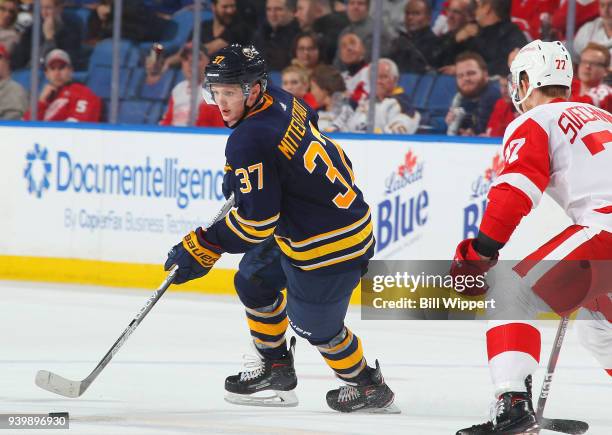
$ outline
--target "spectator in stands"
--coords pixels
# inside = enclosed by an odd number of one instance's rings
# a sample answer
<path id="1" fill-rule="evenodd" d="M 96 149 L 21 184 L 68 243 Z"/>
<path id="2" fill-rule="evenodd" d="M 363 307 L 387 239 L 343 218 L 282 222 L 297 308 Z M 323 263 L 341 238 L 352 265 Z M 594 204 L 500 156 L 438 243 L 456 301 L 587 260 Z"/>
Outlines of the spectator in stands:
<path id="1" fill-rule="evenodd" d="M 9 53 L 11 53 L 19 40 L 20 35 L 15 25 L 19 8 L 19 0 L 0 0 L 0 44 L 2 44 Z"/>
<path id="2" fill-rule="evenodd" d="M 346 13 L 349 23 L 341 32 L 339 38 L 348 33 L 353 33 L 359 36 L 366 50 L 366 58 L 369 59 L 372 46 L 374 21 L 369 15 L 370 0 L 348 0 Z M 383 27 L 381 31 L 381 36 L 380 45 L 381 55 L 385 55 L 388 53 L 391 39 L 387 30 Z M 339 54 L 337 54 L 336 62 L 339 58 Z"/>
<path id="3" fill-rule="evenodd" d="M 251 35 L 250 26 L 242 20 L 240 15 L 237 10 L 236 0 L 211 0 L 211 7 L 214 19 L 203 22 L 201 26 L 201 41 L 205 46 L 208 53 L 212 54 L 222 48 L 233 43 L 246 44 L 251 43 Z M 180 56 L 180 52 L 169 57 L 164 61 L 163 72 L 169 67 L 173 67 L 181 62 Z M 192 40 L 192 31 L 187 39 Z"/>
<path id="4" fill-rule="evenodd" d="M 610 62 L 610 53 L 607 48 L 599 44 L 591 42 L 587 44 L 580 56 L 580 60 L 578 66 L 578 78 L 580 85 L 578 98 L 571 98 L 575 101 L 581 101 L 612 111 L 612 89 L 608 84 L 604 83 L 604 79 L 607 73 Z"/>
<path id="5" fill-rule="evenodd" d="M 27 94 L 21 85 L 11 79 L 10 60 L 10 55 L 8 51 L 4 46 L 0 44 L 0 120 L 17 120 L 22 118 L 27 108 Z"/>
<path id="6" fill-rule="evenodd" d="M 385 0 L 382 5 L 382 12 L 383 26 L 387 31 L 391 40 L 396 39 L 404 28 L 404 14 L 405 6 L 408 0 Z M 376 4 L 371 2 L 370 7 L 370 15 L 374 16 Z"/>
<path id="7" fill-rule="evenodd" d="M 42 22 L 41 35 L 41 57 L 45 56 L 54 49 L 61 49 L 67 52 L 72 60 L 75 68 L 79 69 L 84 67 L 84 59 L 81 52 L 81 43 L 83 39 L 81 24 L 77 18 L 63 11 L 63 0 L 41 0 L 41 18 Z M 31 59 L 32 27 L 28 27 L 22 35 L 11 56 L 12 68 L 14 70 L 29 66 Z M 33 60 L 37 63 L 38 59 Z"/>
<path id="8" fill-rule="evenodd" d="M 320 62 L 320 58 L 321 48 L 319 40 L 317 36 L 314 32 L 302 32 L 296 37 L 293 44 L 293 55 L 292 64 L 306 69 L 310 74 Z"/>
<path id="9" fill-rule="evenodd" d="M 496 102 L 488 121 L 486 130 L 483 136 L 494 137 L 503 137 L 506 127 L 519 115 L 511 99 L 508 88 L 508 77 L 500 77 L 499 81 L 501 97 Z M 507 63 L 510 66 L 520 49 L 516 48 L 509 54 Z"/>
<path id="10" fill-rule="evenodd" d="M 317 109 L 317 103 L 313 95 L 309 91 L 310 80 L 308 71 L 301 67 L 294 65 L 286 67 L 282 72 L 282 88 L 296 97 L 304 100 L 308 105 L 314 109 Z"/>
<path id="11" fill-rule="evenodd" d="M 549 40 L 552 37 L 550 28 L 551 24 L 552 14 L 558 5 L 558 0 L 512 0 L 511 5 L 511 20 L 524 32 L 528 35 L 530 40 L 539 39 Z"/>
<path id="12" fill-rule="evenodd" d="M 162 125 L 185 126 L 189 123 L 191 103 L 192 53 L 193 53 L 192 45 L 189 41 L 180 52 L 181 60 L 181 69 L 185 79 L 176 85 L 173 89 L 169 100 L 168 107 L 159 124 Z M 222 117 L 217 105 L 214 102 L 211 95 L 202 85 L 205 67 L 210 62 L 205 49 L 202 45 L 199 52 L 198 78 L 198 85 L 196 91 L 200 96 L 199 101 L 198 115 L 196 119 L 195 125 L 202 127 L 223 127 L 224 125 Z"/>
<path id="13" fill-rule="evenodd" d="M 19 5 L 19 10 L 15 24 L 16 28 L 19 33 L 24 33 L 26 29 L 32 25 L 33 18 L 32 16 L 33 0 L 20 0 Z"/>
<path id="14" fill-rule="evenodd" d="M 586 22 L 596 19 L 598 16 L 598 0 L 581 0 L 575 2 L 575 32 Z M 553 0 L 555 4 L 555 10 L 552 17 L 553 39 L 564 39 L 567 26 L 568 0 L 560 0 L 560 6 L 557 0 Z"/>
<path id="15" fill-rule="evenodd" d="M 237 12 L 236 4 L 236 0 L 212 0 L 211 8 L 213 13 L 213 20 L 204 22 L 202 25 L 201 41 L 205 44 L 207 50 L 211 54 L 228 45 L 234 43 L 246 44 L 250 42 L 251 33 L 248 24 L 242 21 L 240 16 Z"/>
<path id="16" fill-rule="evenodd" d="M 349 131 L 349 122 L 352 117 L 354 112 L 347 100 L 345 95 L 346 87 L 344 80 L 338 70 L 332 66 L 328 65 L 320 65 L 315 68 L 311 77 L 311 91 L 317 103 L 318 108 L 318 126 L 320 130 L 325 132 L 342 131 Z"/>
<path id="17" fill-rule="evenodd" d="M 411 104 L 410 99 L 402 87 L 398 86 L 399 70 L 396 64 L 391 59 L 381 58 L 378 64 L 378 72 L 376 88 L 376 98 L 374 128 L 374 133 L 409 134 L 414 134 L 418 128 L 421 116 Z M 369 100 L 363 100 L 359 105 L 349 124 L 352 131 L 367 131 Z"/>
<path id="18" fill-rule="evenodd" d="M 471 29 L 474 35 L 465 42 L 468 49 L 480 54 L 485 60 L 489 75 L 507 76 L 509 69 L 507 62 L 508 55 L 515 48 L 524 46 L 527 42 L 526 37 L 516 24 L 512 23 L 509 18 L 510 8 L 510 0 L 476 0 L 475 18 L 478 24 L 478 29 Z"/>
<path id="19" fill-rule="evenodd" d="M 500 77 L 499 81 L 501 96 L 495 103 L 487 124 L 486 130 L 483 136 L 492 137 L 503 137 L 506 127 L 518 116 L 518 112 L 516 110 L 508 92 L 508 81 L 507 77 Z"/>
<path id="20" fill-rule="evenodd" d="M 170 23 L 168 18 L 163 18 L 156 13 L 154 9 L 147 5 L 145 0 L 124 0 L 122 8 L 121 27 L 121 37 L 127 39 L 138 42 L 154 41 L 158 41 L 162 38 L 164 30 Z M 88 32 L 85 41 L 87 45 L 94 45 L 101 40 L 112 37 L 113 29 L 113 14 L 114 0 L 102 0 L 95 7 L 94 13 L 91 13 L 88 20 Z"/>
<path id="21" fill-rule="evenodd" d="M 440 73 L 454 75 L 454 63 L 456 58 L 461 52 L 466 51 L 465 42 L 475 30 L 477 33 L 477 25 L 474 20 L 475 0 L 450 0 L 446 9 L 446 22 L 447 32 L 438 37 L 437 43 L 433 48 L 432 56 L 434 65 L 438 67 Z"/>
<path id="22" fill-rule="evenodd" d="M 288 0 L 266 0 L 266 22 L 259 29 L 255 35 L 254 40 L 254 44 L 264 56 L 267 66 L 270 70 L 279 71 L 291 63 L 291 50 L 293 41 L 300 30 L 299 26 L 294 17 L 294 11 Z"/>
<path id="23" fill-rule="evenodd" d="M 352 104 L 356 107 L 362 99 L 367 98 L 369 94 L 369 63 L 365 60 L 366 52 L 363 42 L 357 34 L 353 33 L 344 33 L 340 38 L 339 44 L 340 60 L 344 68 L 342 74 L 346 87 L 346 92 Z"/>
<path id="24" fill-rule="evenodd" d="M 38 106 L 38 120 L 51 121 L 90 122 L 99 122 L 101 118 L 101 100 L 89 88 L 82 84 L 73 81 L 73 69 L 70 57 L 66 51 L 59 49 L 55 49 L 48 53 L 45 59 L 45 74 L 48 82 L 43 88 L 39 97 Z M 29 111 L 25 114 L 24 119 L 30 119 Z"/>
<path id="25" fill-rule="evenodd" d="M 589 42 L 597 43 L 609 49 L 612 55 L 612 0 L 599 0 L 599 17 L 586 23 L 579 29 L 574 40 L 574 52 L 581 54 Z"/>
<path id="26" fill-rule="evenodd" d="M 405 31 L 402 31 L 397 39 L 393 41 L 390 53 L 390 57 L 396 61 L 401 72 L 423 73 L 431 69 L 434 62 L 433 53 L 438 41 L 430 26 L 431 20 L 431 8 L 429 4 L 426 0 L 409 0 L 404 10 Z"/>
<path id="27" fill-rule="evenodd" d="M 345 13 L 332 11 L 329 0 L 297 0 L 296 17 L 302 31 L 312 31 L 318 36 L 322 50 L 321 55 L 322 60 L 326 63 L 331 63 L 336 55 L 338 41 L 340 33 L 349 23 L 348 19 Z"/>
<path id="28" fill-rule="evenodd" d="M 456 62 L 456 79 L 458 91 L 445 118 L 448 128 L 447 134 L 452 135 L 473 136 L 485 133 L 487 124 L 494 106 L 500 95 L 499 89 L 492 83 L 488 79 L 487 66 L 483 58 L 478 53 L 466 52 L 458 56 Z"/>

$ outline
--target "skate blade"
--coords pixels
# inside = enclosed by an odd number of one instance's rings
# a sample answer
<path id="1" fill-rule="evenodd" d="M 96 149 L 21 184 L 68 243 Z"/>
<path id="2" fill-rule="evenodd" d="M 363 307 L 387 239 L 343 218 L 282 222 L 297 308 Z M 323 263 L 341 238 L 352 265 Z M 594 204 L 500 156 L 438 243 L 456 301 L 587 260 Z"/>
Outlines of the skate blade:
<path id="1" fill-rule="evenodd" d="M 369 408 L 355 411 L 355 413 L 372 414 L 399 414 L 403 411 L 398 407 L 393 403 L 392 403 L 382 408 Z"/>
<path id="2" fill-rule="evenodd" d="M 232 404 L 250 406 L 273 407 L 296 407 L 299 403 L 298 398 L 293 390 L 289 391 L 269 390 L 271 391 L 259 392 L 262 393 L 266 393 L 269 395 L 264 396 L 248 395 L 237 394 L 237 393 L 226 392 L 225 401 Z"/>

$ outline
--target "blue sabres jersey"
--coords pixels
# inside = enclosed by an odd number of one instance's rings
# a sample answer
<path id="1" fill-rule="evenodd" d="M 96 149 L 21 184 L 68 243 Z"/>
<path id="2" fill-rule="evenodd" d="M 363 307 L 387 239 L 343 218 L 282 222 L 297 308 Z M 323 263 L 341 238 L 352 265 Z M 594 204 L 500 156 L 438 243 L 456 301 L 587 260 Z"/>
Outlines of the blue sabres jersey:
<path id="1" fill-rule="evenodd" d="M 262 100 L 232 132 L 226 146 L 226 171 L 231 171 L 237 207 L 207 231 L 207 240 L 220 245 L 226 252 L 244 252 L 273 235 L 282 251 L 293 265 L 303 270 L 325 272 L 362 266 L 372 256 L 375 241 L 369 208 L 355 182 L 351 162 L 338 144 L 318 131 L 316 113 L 301 100 L 280 89 L 272 87 L 264 95 Z"/>

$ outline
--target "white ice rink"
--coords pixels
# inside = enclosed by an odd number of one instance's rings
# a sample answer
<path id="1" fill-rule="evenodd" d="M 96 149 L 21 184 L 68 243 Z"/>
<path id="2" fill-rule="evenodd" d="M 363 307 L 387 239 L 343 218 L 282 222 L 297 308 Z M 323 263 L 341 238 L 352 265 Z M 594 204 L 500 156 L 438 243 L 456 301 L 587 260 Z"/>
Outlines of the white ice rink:
<path id="1" fill-rule="evenodd" d="M 78 381 L 91 371 L 147 299 L 149 293 L 139 290 L 124 290 L 57 285 L 2 282 L 0 287 L 0 413 L 41 413 L 69 411 L 70 431 L 21 431 L 0 430 L 0 435 L 33 433 L 108 434 L 386 434 L 454 434 L 457 429 L 487 420 L 491 394 L 484 339 L 485 324 L 477 322 L 390 321 L 361 321 L 359 309 L 350 309 L 346 323 L 362 338 L 368 361 L 379 358 L 386 380 L 396 394 L 396 402 L 403 412 L 399 415 L 342 415 L 328 409 L 324 398 L 327 390 L 338 385 L 319 354 L 305 341 L 299 340 L 296 349 L 299 407 L 286 409 L 236 406 L 224 402 L 224 379 L 241 368 L 242 354 L 250 352 L 248 331 L 243 312 L 237 298 L 205 296 L 168 291 L 86 393 L 79 399 L 67 399 L 40 389 L 33 382 L 38 369 L 49 370 Z M 564 344 L 545 414 L 550 417 L 583 419 L 591 425 L 590 435 L 612 435 L 612 381 L 579 343 L 572 329 Z M 545 366 L 556 327 L 556 322 L 544 322 L 541 366 Z M 544 369 L 540 367 L 533 385 L 539 393 Z"/>

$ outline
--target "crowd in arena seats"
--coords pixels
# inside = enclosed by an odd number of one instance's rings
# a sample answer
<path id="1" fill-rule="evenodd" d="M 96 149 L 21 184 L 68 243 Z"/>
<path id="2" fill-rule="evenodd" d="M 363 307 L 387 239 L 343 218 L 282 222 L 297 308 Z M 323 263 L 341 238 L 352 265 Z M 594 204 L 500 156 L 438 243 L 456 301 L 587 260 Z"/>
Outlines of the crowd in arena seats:
<path id="1" fill-rule="evenodd" d="M 373 123 L 375 132 L 397 134 L 428 133 L 500 137 L 517 113 L 507 91 L 509 62 L 518 49 L 532 39 L 565 40 L 568 0 L 386 0 L 382 2 L 382 32 L 376 89 L 370 89 L 371 56 L 374 27 L 374 2 L 367 0 L 203 0 L 199 50 L 199 78 L 216 50 L 233 43 L 254 44 L 264 56 L 270 68 L 270 81 L 302 99 L 319 113 L 322 131 L 365 132 L 368 124 L 369 96 L 374 91 L 376 98 Z M 0 0 L 0 119 L 29 119 L 30 66 L 40 65 L 38 97 L 38 120 L 107 121 L 109 114 L 114 0 L 41 0 L 40 60 L 31 57 L 33 11 L 32 0 Z M 182 126 L 190 124 L 193 0 L 123 0 L 121 28 L 119 122 Z M 591 103 L 611 111 L 612 0 L 582 0 L 576 4 L 576 23 L 573 51 L 575 74 L 570 100 Z M 222 119 L 204 83 L 198 80 L 198 110 L 195 126 L 223 126 Z"/>

